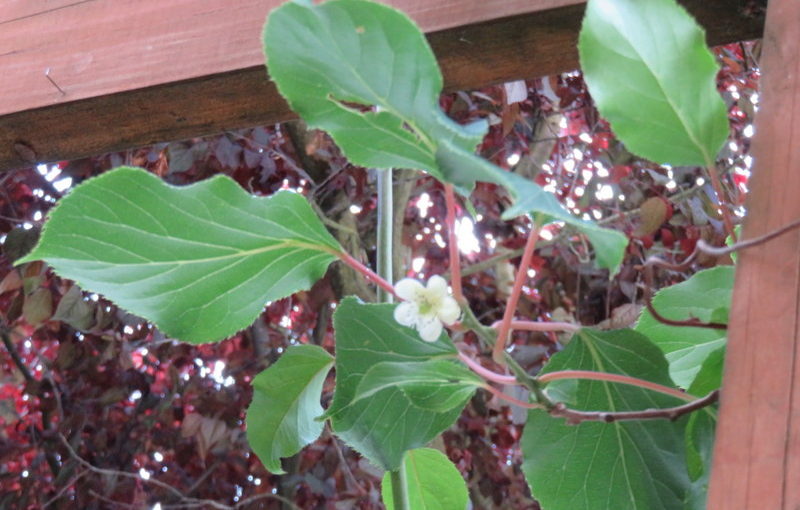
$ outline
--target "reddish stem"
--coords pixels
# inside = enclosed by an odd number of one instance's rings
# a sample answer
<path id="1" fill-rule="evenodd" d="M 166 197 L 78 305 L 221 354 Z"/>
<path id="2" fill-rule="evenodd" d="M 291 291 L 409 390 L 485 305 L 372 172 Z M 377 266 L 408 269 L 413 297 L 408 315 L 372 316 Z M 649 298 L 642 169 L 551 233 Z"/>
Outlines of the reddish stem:
<path id="1" fill-rule="evenodd" d="M 446 217 L 448 232 L 449 263 L 451 275 L 451 285 L 455 299 L 461 304 L 465 303 L 462 288 L 460 259 L 456 236 L 455 225 L 455 217 L 456 211 L 455 196 L 452 184 L 445 184 L 445 196 L 447 212 Z"/>
<path id="2" fill-rule="evenodd" d="M 577 332 L 581 329 L 581 325 L 564 322 L 546 322 L 532 321 L 512 320 L 510 326 L 510 330 L 520 330 L 546 332 L 557 331 Z M 502 325 L 502 321 L 496 321 L 491 327 L 495 329 Z"/>
<path id="3" fill-rule="evenodd" d="M 584 379 L 613 382 L 635 386 L 658 392 L 688 401 L 693 401 L 696 397 L 683 392 L 679 390 L 648 381 L 619 374 L 578 370 L 565 370 L 544 374 L 536 378 L 541 382 L 545 383 L 557 380 L 566 379 Z"/>
<path id="4" fill-rule="evenodd" d="M 501 399 L 507 401 L 523 408 L 530 409 L 543 408 L 541 404 L 525 402 L 510 396 L 495 388 L 487 384 L 487 385 L 481 387 Z"/>
<path id="5" fill-rule="evenodd" d="M 505 361 L 503 354 L 505 349 L 511 327 L 512 320 L 514 316 L 523 285 L 527 278 L 527 271 L 534 253 L 541 228 L 534 223 L 533 228 L 526 242 L 525 247 L 515 279 L 511 293 L 506 304 L 506 307 L 502 321 L 498 330 L 498 335 L 494 346 L 492 355 L 495 362 L 504 365 Z"/>
<path id="6" fill-rule="evenodd" d="M 484 367 L 467 355 L 459 351 L 459 358 L 473 371 L 488 381 L 490 381 L 506 385 L 518 385 L 519 383 L 515 377 L 496 373 Z"/>
<path id="7" fill-rule="evenodd" d="M 395 292 L 392 285 L 359 261 L 346 252 L 336 252 L 336 254 L 342 261 L 355 270 L 363 275 L 374 283 L 393 295 L 399 298 Z"/>

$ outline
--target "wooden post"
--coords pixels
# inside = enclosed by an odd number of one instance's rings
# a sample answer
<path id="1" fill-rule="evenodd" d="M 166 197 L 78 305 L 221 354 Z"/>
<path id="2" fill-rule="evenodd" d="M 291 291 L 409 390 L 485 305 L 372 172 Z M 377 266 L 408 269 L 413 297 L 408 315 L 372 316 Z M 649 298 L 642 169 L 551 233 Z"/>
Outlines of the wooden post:
<path id="1" fill-rule="evenodd" d="M 794 231 L 770 242 L 742 252 L 739 257 L 731 315 L 717 439 L 715 447 L 708 505 L 708 510 L 800 510 L 800 350 L 798 346 L 800 320 L 800 232 Z M 753 142 L 754 172 L 747 204 L 749 209 L 742 238 L 747 239 L 769 232 L 800 217 L 800 3 L 796 0 L 769 0 L 762 61 L 761 106 L 756 119 L 756 134 Z"/>

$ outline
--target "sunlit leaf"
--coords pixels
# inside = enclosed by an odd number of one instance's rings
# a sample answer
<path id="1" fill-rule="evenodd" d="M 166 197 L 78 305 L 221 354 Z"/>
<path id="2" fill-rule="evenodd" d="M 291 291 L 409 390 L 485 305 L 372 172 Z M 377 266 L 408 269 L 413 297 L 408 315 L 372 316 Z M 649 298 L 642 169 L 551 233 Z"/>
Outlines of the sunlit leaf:
<path id="1" fill-rule="evenodd" d="M 440 451 L 429 448 L 421 448 L 408 451 L 403 465 L 408 486 L 409 504 L 408 508 L 416 510 L 466 510 L 468 501 L 468 491 L 464 480 L 458 470 L 448 458 Z M 395 508 L 393 500 L 393 490 L 390 481 L 390 474 L 388 471 L 384 476 L 381 489 L 383 502 L 387 510 L 391 510 Z"/>
<path id="2" fill-rule="evenodd" d="M 461 127 L 446 116 L 438 104 L 442 88 L 442 77 L 434 56 L 423 34 L 407 16 L 387 6 L 361 0 L 332 0 L 319 5 L 308 2 L 288 2 L 271 13 L 264 31 L 265 51 L 270 75 L 289 104 L 310 126 L 328 131 L 352 163 L 375 168 L 410 168 L 426 171 L 438 179 L 454 184 L 464 194 L 478 181 L 493 182 L 505 187 L 515 199 L 515 205 L 503 215 L 506 219 L 529 213 L 567 222 L 583 230 L 595 245 L 599 265 L 615 271 L 621 260 L 627 240 L 622 234 L 601 228 L 571 215 L 550 195 L 533 182 L 508 172 L 476 156 L 473 152 L 487 130 L 485 121 Z"/>
<path id="3" fill-rule="evenodd" d="M 61 276 L 74 280 L 85 290 L 102 294 L 130 312 L 152 321 L 168 335 L 183 340 L 199 343 L 225 338 L 252 323 L 267 301 L 281 298 L 309 287 L 322 276 L 340 247 L 323 226 L 303 196 L 290 192 L 280 192 L 270 197 L 253 197 L 227 176 L 219 176 L 185 187 L 174 187 L 142 169 L 122 167 L 82 183 L 60 201 L 50 213 L 39 243 L 32 252 L 17 263 L 43 259 Z"/>
<path id="4" fill-rule="evenodd" d="M 569 425 L 541 410 L 531 410 L 521 443 L 524 458 L 523 469 L 534 496 L 545 510 L 674 510 L 681 509 L 689 486 L 684 453 L 684 420 L 673 422 L 667 421 L 585 422 L 579 425 Z M 584 370 L 622 374 L 672 387 L 663 353 L 643 336 L 630 330 L 594 331 L 584 329 L 577 334 L 563 351 L 554 356 L 543 371 Z M 594 411 L 627 411 L 676 406 L 683 402 L 675 398 L 633 386 L 597 381 L 581 380 L 574 395 L 576 409 Z"/>
<path id="5" fill-rule="evenodd" d="M 729 133 L 726 107 L 716 88 L 717 65 L 706 44 L 704 31 L 686 11 L 673 0 L 589 0 L 580 36 L 579 51 L 585 81 L 600 112 L 610 123 L 615 133 L 631 152 L 660 164 L 712 166 Z"/>
<path id="6" fill-rule="evenodd" d="M 462 409 L 462 404 L 442 412 L 425 410 L 415 405 L 411 398 L 398 386 L 378 390 L 368 398 L 353 403 L 360 384 L 372 367 L 382 363 L 417 363 L 456 356 L 456 349 L 444 333 L 437 342 L 429 343 L 421 340 L 415 330 L 400 325 L 393 319 L 394 304 L 364 304 L 353 298 L 347 298 L 340 303 L 334 315 L 334 324 L 336 335 L 336 385 L 333 402 L 325 415 L 331 417 L 332 426 L 337 435 L 376 464 L 388 470 L 397 470 L 405 451 L 425 445 L 455 421 Z M 443 402 L 452 399 L 452 393 L 463 394 L 460 384 L 438 393 Z"/>
<path id="7" fill-rule="evenodd" d="M 709 269 L 700 271 L 684 282 L 660 290 L 653 299 L 653 306 L 664 317 L 675 320 L 684 320 L 695 318 L 703 322 L 725 321 L 731 300 L 734 276 L 734 266 L 719 266 Z M 635 329 L 646 336 L 663 350 L 670 364 L 670 375 L 680 387 L 688 388 L 708 355 L 725 344 L 727 331 L 715 329 L 671 326 L 658 321 L 644 308 L 642 314 Z"/>
<path id="8" fill-rule="evenodd" d="M 333 358 L 322 348 L 312 345 L 290 346 L 277 362 L 253 378 L 253 399 L 248 408 L 246 418 L 248 442 L 266 468 L 274 474 L 283 473 L 279 459 L 293 455 L 318 438 L 324 426 L 324 422 L 315 419 L 324 412 L 320 404 L 322 387 L 328 372 L 333 364 Z"/>

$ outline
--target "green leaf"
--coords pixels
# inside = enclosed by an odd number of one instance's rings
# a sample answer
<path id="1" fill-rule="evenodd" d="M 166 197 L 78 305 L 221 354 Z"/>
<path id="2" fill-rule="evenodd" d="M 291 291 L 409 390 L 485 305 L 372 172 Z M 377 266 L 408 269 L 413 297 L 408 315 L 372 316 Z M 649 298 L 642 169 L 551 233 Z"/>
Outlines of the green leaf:
<path id="1" fill-rule="evenodd" d="M 712 459 L 713 446 L 715 437 L 716 415 L 711 409 L 707 408 L 691 414 L 687 423 L 686 432 L 687 470 L 692 481 L 692 485 L 687 495 L 684 507 L 685 510 L 705 510 Z"/>
<path id="2" fill-rule="evenodd" d="M 420 362 L 381 362 L 369 369 L 358 385 L 355 395 L 350 403 L 352 405 L 381 391 L 393 388 L 399 388 L 414 406 L 430 411 L 445 412 L 457 407 L 461 409 L 472 396 L 476 388 L 484 385 L 484 381 L 463 365 L 454 361 L 434 359 Z"/>
<path id="3" fill-rule="evenodd" d="M 409 502 L 409 508 L 413 510 L 465 510 L 468 502 L 468 491 L 464 480 L 456 467 L 449 460 L 446 455 L 437 450 L 429 448 L 419 448 L 407 452 L 403 466 L 408 484 Z M 390 482 L 390 473 L 386 472 L 382 481 L 382 498 L 387 510 L 394 510 L 392 486 Z"/>
<path id="4" fill-rule="evenodd" d="M 254 396 L 248 408 L 246 418 L 248 443 L 267 469 L 274 474 L 282 474 L 280 458 L 296 454 L 305 446 L 318 438 L 325 424 L 315 419 L 323 412 L 320 401 L 323 384 L 334 360 L 323 348 L 312 345 L 290 346 L 277 361 L 253 379 Z"/>
<path id="5" fill-rule="evenodd" d="M 726 107 L 716 88 L 717 63 L 706 45 L 704 31 L 686 11 L 673 0 L 589 0 L 579 40 L 579 53 L 585 80 L 599 111 L 610 123 L 615 133 L 631 152 L 661 164 L 711 166 L 729 133 Z"/>
<path id="6" fill-rule="evenodd" d="M 664 420 L 616 422 L 611 423 L 585 422 L 576 426 L 566 424 L 563 419 L 554 418 L 542 410 L 531 410 L 521 443 L 524 458 L 523 469 L 534 496 L 546 510 L 597 510 L 601 509 L 654 510 L 680 509 L 689 485 L 685 462 L 683 421 L 671 422 Z M 661 351 L 643 336 L 630 330 L 618 330 L 603 332 L 584 329 L 579 332 L 562 352 L 554 355 L 543 371 L 586 370 L 623 374 L 670 386 L 667 363 Z M 636 387 L 599 381 L 581 380 L 578 384 L 575 409 L 598 411 L 627 411 L 676 406 L 683 402 L 675 398 Z"/>
<path id="7" fill-rule="evenodd" d="M 503 217 L 507 219 L 524 214 L 535 213 L 572 224 L 584 231 L 596 247 L 598 263 L 614 272 L 621 261 L 627 241 L 624 235 L 581 220 L 568 213 L 551 194 L 545 192 L 533 182 L 503 170 L 475 155 L 474 150 L 487 130 L 485 121 L 462 127 L 449 119 L 439 107 L 442 77 L 434 56 L 423 34 L 407 16 L 387 6 L 361 0 L 332 0 L 319 5 L 303 2 L 289 2 L 271 12 L 264 31 L 265 51 L 270 75 L 289 104 L 310 126 L 327 131 L 353 163 L 374 168 L 409 168 L 426 171 L 438 179 L 454 184 L 464 194 L 479 180 L 505 186 L 519 204 Z"/>
<path id="8" fill-rule="evenodd" d="M 701 367 L 688 390 L 688 393 L 698 396 L 703 396 L 721 387 L 723 374 L 725 350 L 725 345 L 711 352 L 703 362 Z"/>
<path id="9" fill-rule="evenodd" d="M 444 333 L 436 343 L 423 342 L 415 330 L 400 325 L 393 319 L 394 304 L 365 304 L 352 297 L 342 301 L 334 314 L 334 326 L 336 334 L 336 385 L 333 402 L 326 415 L 331 417 L 332 426 L 337 435 L 376 464 L 387 470 L 395 470 L 399 468 L 405 451 L 425 445 L 456 420 L 461 410 L 460 406 L 441 412 L 425 410 L 415 405 L 406 393 L 398 387 L 391 387 L 375 392 L 372 396 L 353 403 L 360 384 L 370 369 L 382 362 L 407 363 L 418 363 L 440 358 L 454 357 L 458 352 Z M 453 398 L 451 393 L 462 393 L 459 386 L 438 392 L 442 401 Z"/>
<path id="10" fill-rule="evenodd" d="M 680 320 L 695 318 L 703 322 L 711 322 L 727 315 L 722 309 L 729 310 L 733 286 L 734 266 L 719 266 L 698 272 L 686 281 L 660 290 L 653 299 L 653 305 L 659 313 L 669 319 Z M 714 329 L 670 326 L 659 322 L 644 308 L 635 330 L 646 336 L 663 350 L 670 364 L 670 373 L 674 381 L 682 388 L 688 388 L 691 384 L 705 359 L 709 354 L 725 344 L 727 331 Z"/>
<path id="11" fill-rule="evenodd" d="M 185 187 L 174 187 L 142 169 L 122 167 L 84 182 L 61 200 L 50 214 L 39 242 L 33 252 L 16 263 L 44 259 L 60 276 L 74 280 L 85 290 L 102 294 L 130 312 L 152 321 L 169 336 L 196 343 L 218 340 L 231 335 L 253 322 L 267 301 L 281 298 L 309 287 L 322 276 L 340 247 L 325 229 L 303 196 L 290 192 L 280 192 L 270 197 L 251 196 L 228 177 L 219 176 Z"/>

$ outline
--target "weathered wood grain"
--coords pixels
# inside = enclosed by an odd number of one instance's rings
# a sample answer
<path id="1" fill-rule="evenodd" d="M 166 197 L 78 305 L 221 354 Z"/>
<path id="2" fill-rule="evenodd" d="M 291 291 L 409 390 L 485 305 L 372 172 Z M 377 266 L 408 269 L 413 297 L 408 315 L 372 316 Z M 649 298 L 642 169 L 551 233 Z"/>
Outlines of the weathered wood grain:
<path id="1" fill-rule="evenodd" d="M 6 170 L 37 162 L 71 159 L 88 155 L 286 120 L 292 116 L 266 76 L 261 60 L 259 34 L 265 13 L 280 0 L 188 0 L 120 2 L 109 0 L 12 0 L 0 6 L 0 67 L 4 74 L 0 84 L 0 169 Z M 448 89 L 469 89 L 513 79 L 534 77 L 577 68 L 575 44 L 583 10 L 582 0 L 393 0 L 393 4 L 409 12 L 426 31 L 442 66 Z M 741 0 L 684 0 L 685 5 L 707 29 L 709 42 L 715 44 L 760 37 L 763 23 L 740 15 Z M 58 88 L 45 76 L 46 69 Z"/>
<path id="2" fill-rule="evenodd" d="M 794 231 L 768 243 L 742 252 L 739 257 L 729 329 L 729 338 L 708 506 L 709 510 L 744 510 L 756 509 L 797 510 L 800 506 L 800 333 L 800 232 Z M 800 4 L 795 0 L 770 0 L 762 55 L 761 107 L 756 118 L 756 133 L 753 141 L 754 173 L 747 201 L 748 213 L 743 232 L 744 239 L 762 235 L 800 217 L 800 33 Z"/>

